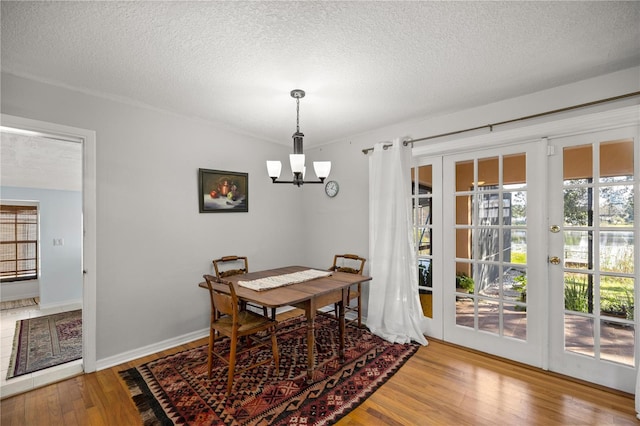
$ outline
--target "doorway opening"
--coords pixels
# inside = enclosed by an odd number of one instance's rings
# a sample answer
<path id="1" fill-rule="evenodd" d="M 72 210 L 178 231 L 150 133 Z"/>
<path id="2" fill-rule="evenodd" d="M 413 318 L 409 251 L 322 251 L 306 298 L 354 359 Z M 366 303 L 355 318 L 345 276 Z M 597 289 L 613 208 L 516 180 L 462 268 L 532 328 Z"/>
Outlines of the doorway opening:
<path id="1" fill-rule="evenodd" d="M 3 279 L 1 291 L 2 301 L 35 298 L 39 302 L 34 306 L 21 306 L 15 302 L 0 314 L 2 337 L 2 358 L 1 397 L 3 398 L 84 372 L 95 371 L 95 154 L 95 132 L 6 115 L 2 115 L 2 126 L 0 130 L 0 146 L 2 150 L 2 203 L 31 204 L 38 207 L 37 252 L 37 276 L 29 280 Z M 16 326 L 34 318 L 55 315 L 81 309 L 82 323 L 82 340 L 76 343 L 82 347 L 82 359 L 39 370 L 36 363 L 33 371 L 8 371 L 13 349 Z"/>

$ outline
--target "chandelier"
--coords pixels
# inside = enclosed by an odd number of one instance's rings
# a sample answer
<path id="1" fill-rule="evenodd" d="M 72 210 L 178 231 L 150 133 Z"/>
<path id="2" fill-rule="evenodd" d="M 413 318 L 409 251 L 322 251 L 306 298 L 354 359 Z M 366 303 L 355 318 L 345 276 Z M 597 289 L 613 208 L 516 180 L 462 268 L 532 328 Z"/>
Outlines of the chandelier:
<path id="1" fill-rule="evenodd" d="M 291 97 L 296 98 L 296 131 L 293 135 L 293 154 L 290 154 L 290 164 L 293 175 L 293 179 L 289 181 L 278 181 L 283 164 L 279 161 L 267 161 L 267 169 L 273 183 L 286 183 L 295 185 L 299 187 L 306 183 L 311 183 L 316 184 L 323 183 L 325 179 L 329 175 L 331 168 L 331 161 L 316 161 L 313 163 L 315 172 L 318 180 L 312 181 L 304 181 L 306 168 L 305 165 L 305 156 L 303 153 L 303 140 L 304 134 L 300 132 L 299 125 L 299 107 L 300 99 L 305 96 L 305 92 L 299 89 L 295 89 L 290 92 Z"/>

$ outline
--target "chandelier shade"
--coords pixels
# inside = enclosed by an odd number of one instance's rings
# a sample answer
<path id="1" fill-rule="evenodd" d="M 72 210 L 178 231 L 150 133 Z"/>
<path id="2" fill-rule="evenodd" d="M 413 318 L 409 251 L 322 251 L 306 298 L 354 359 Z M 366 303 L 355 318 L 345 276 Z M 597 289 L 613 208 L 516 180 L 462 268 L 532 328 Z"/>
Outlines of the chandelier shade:
<path id="1" fill-rule="evenodd" d="M 289 157 L 291 170 L 293 175 L 292 180 L 286 181 L 282 181 L 278 180 L 282 170 L 282 163 L 278 161 L 267 160 L 267 167 L 268 174 L 273 183 L 288 183 L 299 187 L 306 183 L 312 183 L 316 184 L 323 183 L 330 173 L 331 165 L 331 161 L 318 161 L 314 162 L 314 170 L 318 180 L 312 181 L 304 181 L 306 169 L 305 164 L 305 156 L 303 152 L 303 140 L 304 134 L 300 132 L 299 125 L 299 100 L 305 96 L 305 91 L 298 89 L 291 90 L 291 96 L 296 99 L 296 131 L 293 135 L 293 153 Z"/>
<path id="2" fill-rule="evenodd" d="M 267 167 L 269 176 L 273 178 L 273 177 L 278 178 L 280 175 L 282 167 L 282 165 L 280 161 L 267 161 Z"/>

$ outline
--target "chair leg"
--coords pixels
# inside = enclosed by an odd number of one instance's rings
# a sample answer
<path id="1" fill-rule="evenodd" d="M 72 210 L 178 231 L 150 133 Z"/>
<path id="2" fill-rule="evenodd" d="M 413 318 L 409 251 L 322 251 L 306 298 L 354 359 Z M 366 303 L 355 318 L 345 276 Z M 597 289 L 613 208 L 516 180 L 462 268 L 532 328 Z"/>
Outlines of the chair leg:
<path id="1" fill-rule="evenodd" d="M 275 365 L 276 371 L 276 375 L 279 375 L 279 353 L 277 343 L 276 332 L 275 327 L 271 334 L 272 345 L 272 349 Z"/>
<path id="2" fill-rule="evenodd" d="M 361 307 L 361 293 L 359 293 L 357 299 L 357 318 L 358 328 L 362 328 L 362 324 Z"/>
<path id="3" fill-rule="evenodd" d="M 212 371 L 212 360 L 215 341 L 215 337 L 216 331 L 212 328 L 210 328 L 209 344 L 208 353 L 208 378 L 211 379 Z"/>
<path id="4" fill-rule="evenodd" d="M 235 367 L 236 357 L 237 343 L 238 339 L 235 335 L 231 339 L 231 344 L 229 357 L 228 376 L 227 392 L 227 396 L 230 395 L 232 387 Z"/>

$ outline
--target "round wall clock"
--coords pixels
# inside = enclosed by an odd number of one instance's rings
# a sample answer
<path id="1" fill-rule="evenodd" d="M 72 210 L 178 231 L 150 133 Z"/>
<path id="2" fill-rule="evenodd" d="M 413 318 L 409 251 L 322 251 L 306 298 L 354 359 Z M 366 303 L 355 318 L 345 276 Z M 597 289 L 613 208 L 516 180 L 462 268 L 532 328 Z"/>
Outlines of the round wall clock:
<path id="1" fill-rule="evenodd" d="M 325 186 L 325 191 L 326 195 L 330 197 L 334 197 L 338 194 L 339 190 L 339 186 L 337 182 L 335 181 L 328 181 Z"/>

